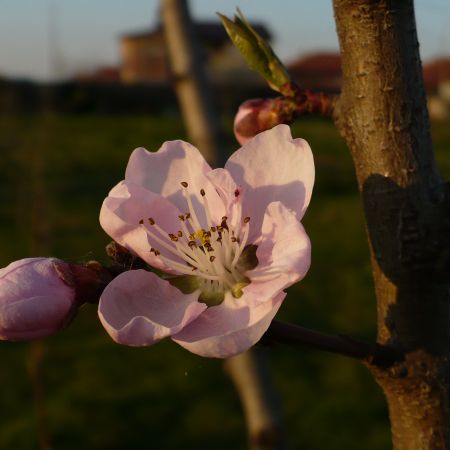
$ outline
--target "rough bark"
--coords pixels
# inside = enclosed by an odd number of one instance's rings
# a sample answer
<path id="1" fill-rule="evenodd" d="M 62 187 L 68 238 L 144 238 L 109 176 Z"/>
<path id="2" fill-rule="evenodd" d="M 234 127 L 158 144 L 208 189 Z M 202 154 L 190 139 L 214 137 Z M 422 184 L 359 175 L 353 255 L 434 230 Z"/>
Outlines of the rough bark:
<path id="1" fill-rule="evenodd" d="M 436 170 L 432 147 L 412 0 L 334 0 L 334 9 L 342 56 L 343 82 L 342 94 L 335 107 L 335 123 L 350 147 L 365 210 L 367 232 L 369 240 L 378 308 L 378 341 L 405 352 L 405 360 L 388 368 L 371 367 L 373 374 L 385 393 L 388 403 L 395 450 L 450 449 L 449 379 L 450 323 L 448 261 L 448 202 L 443 184 Z"/>

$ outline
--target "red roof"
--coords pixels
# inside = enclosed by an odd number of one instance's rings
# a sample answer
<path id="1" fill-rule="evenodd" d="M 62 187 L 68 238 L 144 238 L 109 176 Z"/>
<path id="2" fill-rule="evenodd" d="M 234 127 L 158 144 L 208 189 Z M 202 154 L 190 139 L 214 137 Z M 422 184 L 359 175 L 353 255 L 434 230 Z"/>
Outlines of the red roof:
<path id="1" fill-rule="evenodd" d="M 340 92 L 342 76 L 340 55 L 336 53 L 326 52 L 321 52 L 304 56 L 288 64 L 287 67 L 289 72 L 295 81 L 303 88 L 323 91 L 328 92 Z"/>
<path id="2" fill-rule="evenodd" d="M 290 73 L 294 76 L 299 75 L 303 76 L 308 75 L 335 76 L 341 76 L 341 58 L 338 53 L 324 52 L 322 53 L 316 53 L 305 56 L 288 64 L 287 67 Z"/>
<path id="3" fill-rule="evenodd" d="M 423 67 L 424 80 L 425 86 L 427 91 L 436 91 L 440 82 L 450 79 L 450 58 L 440 57 L 442 58 L 437 58 L 426 63 Z"/>

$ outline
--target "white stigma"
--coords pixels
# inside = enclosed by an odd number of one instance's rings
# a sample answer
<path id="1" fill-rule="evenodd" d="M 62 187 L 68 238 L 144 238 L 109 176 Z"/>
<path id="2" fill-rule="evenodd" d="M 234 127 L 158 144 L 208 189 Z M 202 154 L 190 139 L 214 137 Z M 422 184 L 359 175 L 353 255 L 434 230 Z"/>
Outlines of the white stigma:
<path id="1" fill-rule="evenodd" d="M 237 269 L 238 261 L 247 243 L 250 217 L 246 217 L 241 221 L 241 205 L 239 201 L 233 211 L 234 221 L 229 220 L 225 215 L 219 223 L 213 223 L 210 209 L 205 191 L 201 188 L 200 192 L 202 204 L 206 219 L 207 229 L 202 228 L 193 205 L 187 182 L 182 182 L 183 193 L 188 206 L 188 212 L 179 216 L 180 230 L 165 230 L 152 218 L 140 220 L 140 224 L 146 232 L 153 247 L 150 251 L 163 261 L 166 266 L 182 274 L 195 276 L 203 281 L 205 290 L 221 292 L 232 290 L 235 285 L 242 282 L 246 277 Z M 235 223 L 234 227 L 228 224 L 232 222 Z M 160 253 L 164 249 L 164 256 Z"/>

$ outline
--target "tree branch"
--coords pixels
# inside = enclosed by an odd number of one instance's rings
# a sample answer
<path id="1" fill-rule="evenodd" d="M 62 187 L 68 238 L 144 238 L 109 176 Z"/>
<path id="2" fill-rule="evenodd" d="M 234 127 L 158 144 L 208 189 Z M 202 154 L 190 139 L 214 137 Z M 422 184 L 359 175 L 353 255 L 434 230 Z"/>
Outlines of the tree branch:
<path id="1" fill-rule="evenodd" d="M 368 364 L 383 367 L 388 367 L 403 360 L 403 354 L 394 348 L 376 343 L 370 343 L 345 336 L 336 336 L 323 333 L 293 324 L 274 320 L 267 331 L 264 336 L 264 342 L 269 343 L 281 343 L 295 345 L 303 345 L 315 348 L 321 350 L 354 358 L 362 361 Z"/>

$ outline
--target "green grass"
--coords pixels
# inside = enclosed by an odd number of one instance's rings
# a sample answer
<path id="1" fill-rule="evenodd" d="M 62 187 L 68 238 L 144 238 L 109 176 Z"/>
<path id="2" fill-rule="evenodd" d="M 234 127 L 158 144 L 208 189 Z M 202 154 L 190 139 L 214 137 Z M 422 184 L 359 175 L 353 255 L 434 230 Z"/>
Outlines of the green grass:
<path id="1" fill-rule="evenodd" d="M 98 323 L 95 306 L 85 306 L 69 328 L 44 342 L 44 358 L 41 372 L 48 429 L 53 448 L 64 450 L 81 449 L 136 450 L 145 448 L 168 449 L 247 449 L 244 423 L 237 397 L 219 361 L 203 359 L 191 354 L 169 341 L 145 349 L 130 349 L 114 344 Z M 13 260 L 37 254 L 53 255 L 79 262 L 94 258 L 105 262 L 104 245 L 110 241 L 98 225 L 99 207 L 108 190 L 122 178 L 131 149 L 141 146 L 156 150 L 164 140 L 185 138 L 180 120 L 140 116 L 133 117 L 48 116 L 0 117 L 0 195 L 0 262 L 2 267 Z M 362 211 L 350 157 L 343 142 L 337 135 L 331 123 L 316 118 L 297 123 L 293 134 L 307 138 L 314 150 L 317 173 L 315 192 L 304 223 L 313 245 L 312 267 L 306 279 L 291 289 L 278 318 L 329 331 L 372 339 L 375 334 L 375 305 Z M 274 379 L 282 397 L 290 448 L 348 450 L 357 449 L 380 450 L 390 447 L 387 413 L 381 392 L 366 370 L 351 360 L 306 349 L 280 346 L 268 349 Z M 30 370 L 33 366 L 31 345 L 24 343 L 1 343 L 0 449 L 24 450 L 39 448 Z M 446 124 L 433 124 L 433 131 L 438 158 L 443 174 L 450 176 L 450 127 Z"/>

